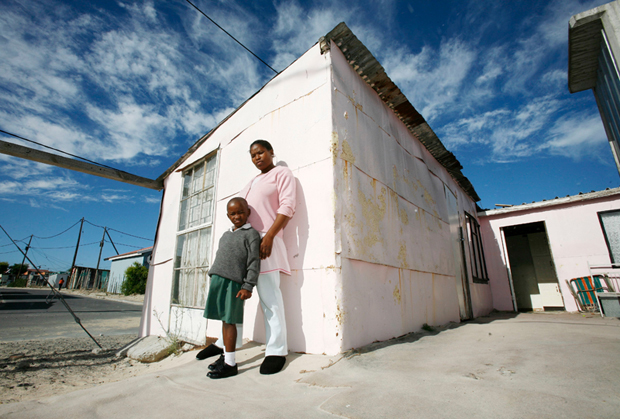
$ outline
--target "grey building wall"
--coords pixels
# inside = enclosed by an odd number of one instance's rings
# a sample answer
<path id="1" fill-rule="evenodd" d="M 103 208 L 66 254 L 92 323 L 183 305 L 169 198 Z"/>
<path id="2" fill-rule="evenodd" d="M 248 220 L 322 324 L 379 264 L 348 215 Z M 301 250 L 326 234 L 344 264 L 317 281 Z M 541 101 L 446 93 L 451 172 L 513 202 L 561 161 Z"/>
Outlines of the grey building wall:
<path id="1" fill-rule="evenodd" d="M 118 260 L 111 261 L 110 277 L 108 283 L 107 292 L 117 294 L 121 292 L 121 286 L 125 278 L 125 270 L 136 262 L 144 266 L 149 267 L 148 259 L 151 253 L 143 254 Z"/>

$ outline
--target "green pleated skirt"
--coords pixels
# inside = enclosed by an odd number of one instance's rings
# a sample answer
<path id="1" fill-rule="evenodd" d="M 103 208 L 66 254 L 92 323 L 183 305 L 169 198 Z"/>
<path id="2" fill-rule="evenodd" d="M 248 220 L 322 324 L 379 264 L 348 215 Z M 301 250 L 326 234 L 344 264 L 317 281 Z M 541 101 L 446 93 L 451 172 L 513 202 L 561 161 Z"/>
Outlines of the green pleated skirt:
<path id="1" fill-rule="evenodd" d="M 242 284 L 236 282 L 213 274 L 210 279 L 210 287 L 208 293 L 206 304 L 204 312 L 204 317 L 208 319 L 219 320 L 229 324 L 243 324 L 243 319 L 244 301 L 236 297 L 237 293 L 241 290 Z"/>

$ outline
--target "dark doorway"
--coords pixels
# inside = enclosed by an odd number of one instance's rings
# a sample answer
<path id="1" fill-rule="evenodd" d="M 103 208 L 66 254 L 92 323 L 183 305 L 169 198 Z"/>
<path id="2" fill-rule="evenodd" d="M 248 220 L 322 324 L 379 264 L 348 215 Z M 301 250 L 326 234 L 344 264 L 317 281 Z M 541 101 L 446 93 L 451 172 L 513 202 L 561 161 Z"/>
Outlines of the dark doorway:
<path id="1" fill-rule="evenodd" d="M 518 311 L 564 310 L 564 302 L 561 294 L 544 222 L 535 222 L 526 224 L 504 227 L 503 229 L 511 274 L 517 307 Z"/>

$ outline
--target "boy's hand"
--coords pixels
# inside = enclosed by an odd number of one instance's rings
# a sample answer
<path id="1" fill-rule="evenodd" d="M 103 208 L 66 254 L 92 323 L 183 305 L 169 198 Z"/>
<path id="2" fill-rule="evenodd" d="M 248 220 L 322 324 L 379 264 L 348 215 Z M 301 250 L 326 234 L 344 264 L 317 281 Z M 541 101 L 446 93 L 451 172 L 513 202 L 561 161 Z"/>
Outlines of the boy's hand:
<path id="1" fill-rule="evenodd" d="M 236 298 L 240 298 L 242 300 L 246 300 L 252 297 L 252 292 L 244 289 L 241 289 L 236 296 Z"/>

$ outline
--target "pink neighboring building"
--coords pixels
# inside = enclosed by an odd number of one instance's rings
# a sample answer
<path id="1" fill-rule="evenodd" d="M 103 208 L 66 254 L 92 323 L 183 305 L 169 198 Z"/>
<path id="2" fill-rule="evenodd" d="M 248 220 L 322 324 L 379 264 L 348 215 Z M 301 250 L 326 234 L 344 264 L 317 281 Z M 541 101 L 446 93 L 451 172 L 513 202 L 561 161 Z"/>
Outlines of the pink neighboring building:
<path id="1" fill-rule="evenodd" d="M 485 250 L 487 266 L 493 295 L 493 308 L 501 311 L 524 310 L 558 310 L 577 311 L 578 307 L 567 285 L 566 281 L 574 278 L 613 271 L 612 263 L 620 263 L 620 188 L 606 190 L 482 212 L 478 213 Z"/>

